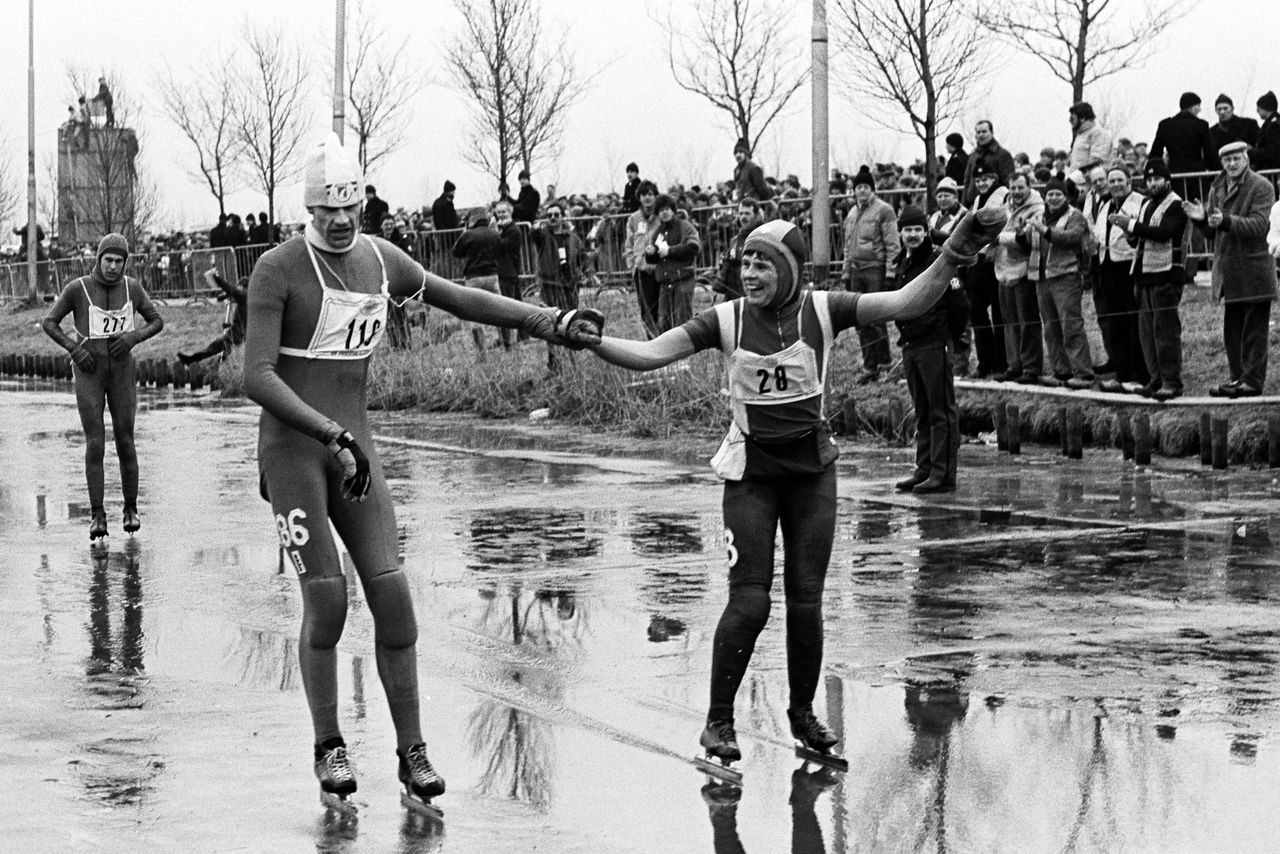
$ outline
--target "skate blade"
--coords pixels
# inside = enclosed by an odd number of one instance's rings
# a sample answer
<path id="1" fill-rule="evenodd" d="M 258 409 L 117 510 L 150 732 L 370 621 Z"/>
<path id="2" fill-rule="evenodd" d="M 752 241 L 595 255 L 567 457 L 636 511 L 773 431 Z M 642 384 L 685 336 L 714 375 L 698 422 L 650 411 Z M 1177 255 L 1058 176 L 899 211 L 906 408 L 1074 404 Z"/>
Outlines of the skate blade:
<path id="1" fill-rule="evenodd" d="M 402 806 L 414 813 L 438 819 L 443 819 L 444 815 L 443 810 L 439 807 L 408 792 L 402 790 L 400 798 Z"/>
<path id="2" fill-rule="evenodd" d="M 694 766 L 708 775 L 722 782 L 737 786 L 741 786 L 743 782 L 743 773 L 733 769 L 728 766 L 704 756 L 695 756 L 692 760 Z"/>
<path id="3" fill-rule="evenodd" d="M 849 768 L 848 760 L 844 757 L 836 754 L 821 752 L 805 746 L 797 745 L 794 752 L 798 757 L 841 772 L 847 772 Z"/>
<path id="4" fill-rule="evenodd" d="M 320 794 L 320 800 L 323 806 L 338 813 L 347 818 L 357 818 L 359 814 L 358 806 L 350 797 L 322 790 Z"/>

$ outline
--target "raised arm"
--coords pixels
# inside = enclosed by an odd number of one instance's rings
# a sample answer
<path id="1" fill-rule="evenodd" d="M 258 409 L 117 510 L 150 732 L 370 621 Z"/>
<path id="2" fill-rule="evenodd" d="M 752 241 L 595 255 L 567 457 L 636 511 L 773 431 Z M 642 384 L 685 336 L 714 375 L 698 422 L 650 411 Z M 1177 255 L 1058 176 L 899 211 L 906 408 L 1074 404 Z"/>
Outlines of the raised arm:
<path id="1" fill-rule="evenodd" d="M 956 274 L 956 267 L 973 264 L 979 250 L 990 242 L 1005 224 L 1008 215 L 1001 209 L 984 208 L 977 211 L 966 214 L 948 239 L 938 257 L 925 271 L 898 290 L 863 294 L 857 303 L 857 321 L 861 325 L 915 317 L 932 307 L 943 294 Z"/>

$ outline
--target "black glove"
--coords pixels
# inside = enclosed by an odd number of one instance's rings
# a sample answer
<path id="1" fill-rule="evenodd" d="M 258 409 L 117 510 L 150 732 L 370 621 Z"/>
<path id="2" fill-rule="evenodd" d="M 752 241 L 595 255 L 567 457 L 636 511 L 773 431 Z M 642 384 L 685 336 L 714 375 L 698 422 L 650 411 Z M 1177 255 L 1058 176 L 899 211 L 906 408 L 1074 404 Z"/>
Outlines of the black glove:
<path id="1" fill-rule="evenodd" d="M 110 339 L 108 346 L 109 354 L 114 358 L 119 359 L 127 356 L 138 342 L 136 336 L 131 332 L 126 332 L 115 338 Z"/>
<path id="2" fill-rule="evenodd" d="M 69 352 L 71 358 L 84 372 L 93 372 L 96 367 L 96 362 L 93 356 L 82 344 L 77 343 Z"/>
<path id="3" fill-rule="evenodd" d="M 561 310 L 556 317 L 556 334 L 565 346 L 578 351 L 586 346 L 598 344 L 602 335 L 605 321 L 603 314 L 594 309 L 576 309 L 574 310 Z"/>
<path id="4" fill-rule="evenodd" d="M 348 431 L 343 430 L 326 445 L 343 468 L 343 485 L 342 494 L 345 499 L 358 502 L 363 502 L 371 486 L 371 475 L 369 461 L 352 436 Z"/>

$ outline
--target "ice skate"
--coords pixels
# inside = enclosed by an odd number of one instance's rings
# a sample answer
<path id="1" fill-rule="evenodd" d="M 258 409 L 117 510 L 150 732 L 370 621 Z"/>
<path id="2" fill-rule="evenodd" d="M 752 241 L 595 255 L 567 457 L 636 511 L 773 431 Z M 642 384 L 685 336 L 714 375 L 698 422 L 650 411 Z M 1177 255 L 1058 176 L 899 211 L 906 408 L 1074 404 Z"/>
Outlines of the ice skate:
<path id="1" fill-rule="evenodd" d="M 848 771 L 848 763 L 845 758 L 830 751 L 840 741 L 831 730 L 815 716 L 810 705 L 799 709 L 788 709 L 788 716 L 792 733 L 797 740 L 796 755 L 804 759 L 815 762 L 840 771 Z"/>
<path id="2" fill-rule="evenodd" d="M 109 533 L 108 531 L 105 510 L 101 507 L 95 507 L 92 511 L 91 522 L 89 530 L 89 536 L 91 541 L 107 537 Z"/>
<path id="3" fill-rule="evenodd" d="M 321 787 L 320 799 L 323 805 L 344 815 L 354 817 L 357 813 L 357 807 L 350 797 L 357 789 L 357 782 L 349 761 L 345 744 L 341 738 L 328 739 L 323 745 L 316 745 L 314 770 Z"/>
<path id="4" fill-rule="evenodd" d="M 728 766 L 742 758 L 737 742 L 732 719 L 721 719 L 708 722 L 700 737 L 700 744 L 706 751 L 706 756 L 696 756 L 693 761 L 695 766 L 717 780 L 739 787 L 744 779 L 742 773 Z"/>
<path id="5" fill-rule="evenodd" d="M 443 818 L 443 810 L 431 802 L 432 798 L 444 794 L 446 788 L 445 781 L 433 768 L 427 756 L 425 744 L 419 743 L 402 752 L 397 750 L 399 761 L 398 776 L 405 789 L 401 792 L 401 803 L 408 810 L 437 818 Z"/>
<path id="6" fill-rule="evenodd" d="M 123 512 L 122 524 L 123 530 L 127 533 L 132 534 L 136 532 L 140 529 L 140 520 L 136 506 L 130 505 L 126 505 Z"/>

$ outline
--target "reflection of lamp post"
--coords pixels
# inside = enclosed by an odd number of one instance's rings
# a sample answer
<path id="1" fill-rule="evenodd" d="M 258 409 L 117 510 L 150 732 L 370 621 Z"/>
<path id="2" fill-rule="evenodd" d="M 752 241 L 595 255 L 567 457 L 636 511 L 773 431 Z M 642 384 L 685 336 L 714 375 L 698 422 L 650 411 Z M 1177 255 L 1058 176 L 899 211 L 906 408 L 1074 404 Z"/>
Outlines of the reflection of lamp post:
<path id="1" fill-rule="evenodd" d="M 35 126 L 34 37 L 34 0 L 29 0 L 28 16 L 29 20 L 28 83 L 28 200 L 27 243 L 28 299 L 33 304 L 37 298 L 37 266 L 38 240 L 35 163 Z"/>

